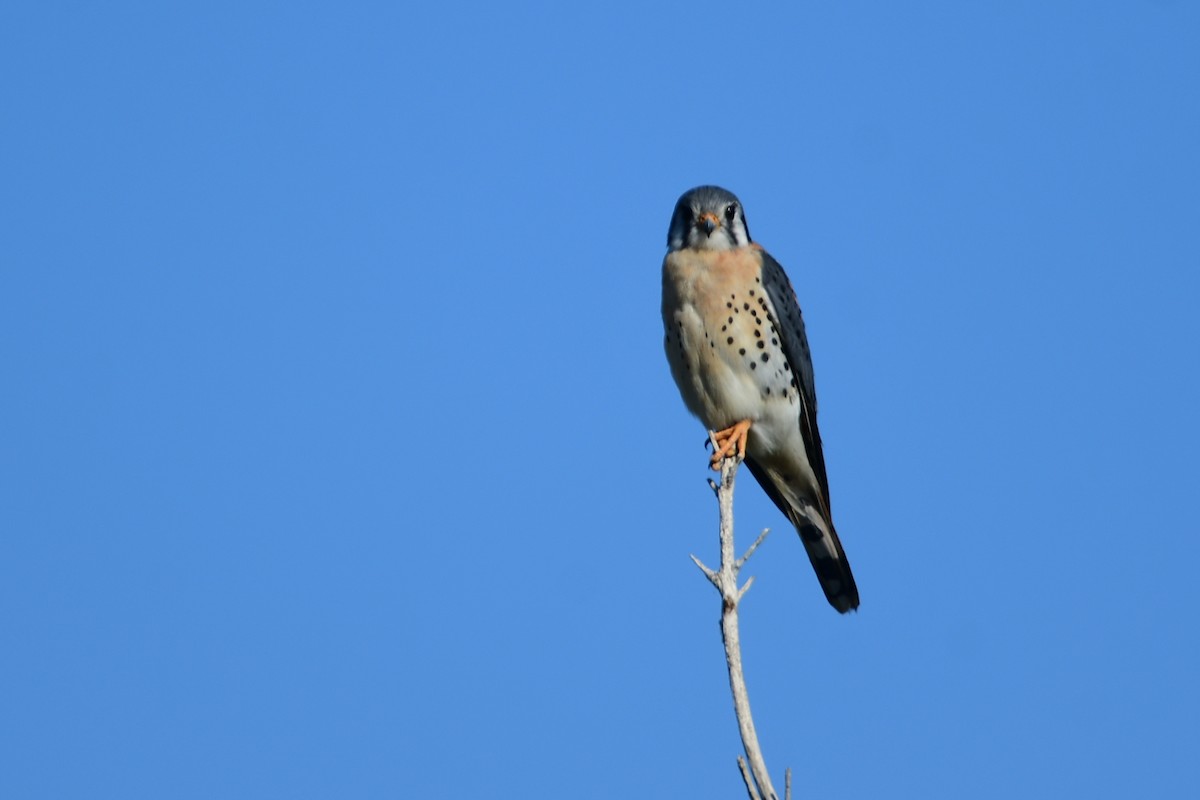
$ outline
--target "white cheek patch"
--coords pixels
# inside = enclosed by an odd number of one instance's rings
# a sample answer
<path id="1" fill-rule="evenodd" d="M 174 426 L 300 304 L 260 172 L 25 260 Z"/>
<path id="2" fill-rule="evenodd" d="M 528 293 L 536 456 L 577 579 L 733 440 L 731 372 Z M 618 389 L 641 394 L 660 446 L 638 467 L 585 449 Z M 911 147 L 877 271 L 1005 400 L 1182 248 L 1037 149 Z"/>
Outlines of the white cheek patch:
<path id="1" fill-rule="evenodd" d="M 691 248 L 716 251 L 733 249 L 740 246 L 736 241 L 730 241 L 740 238 L 736 229 L 732 231 L 724 227 L 714 230 L 712 235 L 706 235 L 701 229 L 694 227 L 689 230 L 687 245 Z"/>

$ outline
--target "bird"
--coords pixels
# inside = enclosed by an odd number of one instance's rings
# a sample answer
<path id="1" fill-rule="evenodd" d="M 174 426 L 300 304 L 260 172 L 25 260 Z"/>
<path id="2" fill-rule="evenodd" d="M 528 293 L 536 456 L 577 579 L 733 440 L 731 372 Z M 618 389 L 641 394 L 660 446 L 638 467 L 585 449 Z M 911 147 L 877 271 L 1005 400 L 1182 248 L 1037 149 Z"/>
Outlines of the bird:
<path id="1" fill-rule="evenodd" d="M 859 607 L 859 592 L 832 519 L 827 473 L 817 421 L 817 405 L 811 356 L 798 299 L 785 270 L 767 251 L 751 239 L 743 205 L 733 192 L 708 184 L 686 191 L 676 203 L 668 231 L 668 250 L 662 264 L 664 345 L 671 372 L 687 409 L 712 432 L 714 470 L 726 456 L 742 458 L 757 482 L 797 530 L 828 603 L 843 614 Z"/>

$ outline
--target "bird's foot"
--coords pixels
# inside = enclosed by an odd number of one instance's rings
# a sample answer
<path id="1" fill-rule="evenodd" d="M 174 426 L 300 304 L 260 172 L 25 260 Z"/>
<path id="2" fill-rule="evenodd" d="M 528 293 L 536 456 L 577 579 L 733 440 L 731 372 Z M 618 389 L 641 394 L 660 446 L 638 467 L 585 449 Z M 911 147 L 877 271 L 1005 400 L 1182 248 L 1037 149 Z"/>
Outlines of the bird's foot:
<path id="1" fill-rule="evenodd" d="M 751 421 L 747 419 L 738 422 L 729 428 L 711 433 L 710 437 L 713 443 L 714 452 L 711 458 L 711 468 L 719 472 L 721 461 L 725 458 L 735 455 L 740 459 L 745 459 L 748 432 L 751 426 Z"/>

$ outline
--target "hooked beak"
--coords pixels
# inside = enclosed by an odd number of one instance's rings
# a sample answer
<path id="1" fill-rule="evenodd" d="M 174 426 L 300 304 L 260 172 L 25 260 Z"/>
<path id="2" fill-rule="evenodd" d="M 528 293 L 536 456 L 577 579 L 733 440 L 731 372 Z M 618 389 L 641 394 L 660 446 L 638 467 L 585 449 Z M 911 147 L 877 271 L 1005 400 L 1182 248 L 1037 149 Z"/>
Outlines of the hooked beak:
<path id="1" fill-rule="evenodd" d="M 710 236 L 715 229 L 720 226 L 720 222 L 715 213 L 707 212 L 699 217 L 697 221 L 697 225 L 704 230 L 705 234 Z"/>

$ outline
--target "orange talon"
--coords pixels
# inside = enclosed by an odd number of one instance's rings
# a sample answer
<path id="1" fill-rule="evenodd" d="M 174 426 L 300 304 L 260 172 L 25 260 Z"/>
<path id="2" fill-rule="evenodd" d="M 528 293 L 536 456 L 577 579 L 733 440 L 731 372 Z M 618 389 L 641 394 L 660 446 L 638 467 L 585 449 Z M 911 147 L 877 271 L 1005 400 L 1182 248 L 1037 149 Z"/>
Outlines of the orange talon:
<path id="1" fill-rule="evenodd" d="M 723 430 L 711 433 L 714 447 L 714 452 L 711 458 L 712 469 L 719 471 L 721 459 L 735 455 L 740 459 L 745 459 L 748 432 L 751 426 L 751 421 L 747 419 L 737 422 L 732 426 Z"/>

